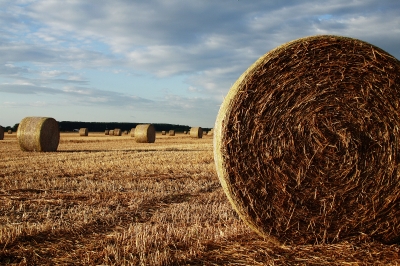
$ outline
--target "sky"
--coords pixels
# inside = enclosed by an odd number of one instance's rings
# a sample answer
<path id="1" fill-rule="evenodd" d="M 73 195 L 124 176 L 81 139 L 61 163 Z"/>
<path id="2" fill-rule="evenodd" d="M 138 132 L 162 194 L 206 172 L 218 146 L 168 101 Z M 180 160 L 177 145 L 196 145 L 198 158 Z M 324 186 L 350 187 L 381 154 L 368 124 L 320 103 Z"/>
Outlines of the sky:
<path id="1" fill-rule="evenodd" d="M 355 38 L 374 44 L 400 60 L 400 0 L 341 0 L 313 1 L 289 0 L 281 1 L 233 0 L 115 0 L 0 0 L 0 126 L 12 126 L 28 116 L 39 116 L 52 117 L 59 121 L 158 123 L 166 123 L 213 128 L 220 105 L 232 85 L 247 68 L 260 57 L 275 47 L 295 39 L 312 35 L 331 34 Z"/>

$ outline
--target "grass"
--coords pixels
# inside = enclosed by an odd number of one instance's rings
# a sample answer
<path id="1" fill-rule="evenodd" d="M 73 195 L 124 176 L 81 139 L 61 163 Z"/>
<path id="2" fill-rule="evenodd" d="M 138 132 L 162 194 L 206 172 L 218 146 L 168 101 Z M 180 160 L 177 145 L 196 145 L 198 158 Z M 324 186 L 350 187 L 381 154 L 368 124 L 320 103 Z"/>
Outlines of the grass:
<path id="1" fill-rule="evenodd" d="M 174 139 L 157 132 L 157 141 L 151 144 L 137 143 L 129 135 L 111 139 L 102 132 L 83 137 L 75 133 L 62 133 L 57 153 L 33 153 L 20 151 L 15 135 L 6 135 L 0 144 L 0 265 L 314 265 L 324 264 L 365 265 L 400 265 L 400 246 L 369 242 L 354 244 L 345 242 L 334 245 L 314 245 L 275 247 L 269 245 L 247 227 L 232 209 L 217 179 L 212 152 L 212 137 L 204 135 L 202 139 L 194 139 L 186 135 L 177 133 Z"/>

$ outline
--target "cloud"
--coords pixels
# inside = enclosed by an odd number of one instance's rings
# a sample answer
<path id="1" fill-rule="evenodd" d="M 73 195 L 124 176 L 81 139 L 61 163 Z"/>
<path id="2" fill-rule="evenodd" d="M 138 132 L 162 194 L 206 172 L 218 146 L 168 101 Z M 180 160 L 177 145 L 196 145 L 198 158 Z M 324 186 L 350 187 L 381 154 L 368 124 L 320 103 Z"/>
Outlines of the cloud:
<path id="1" fill-rule="evenodd" d="M 73 98 L 75 103 L 79 104 L 90 105 L 116 106 L 122 106 L 141 105 L 145 105 L 152 102 L 152 101 L 138 96 L 121 93 L 109 90 L 102 90 L 90 88 L 73 86 L 64 86 L 63 89 L 63 93 L 65 93 L 65 96 Z"/>
<path id="2" fill-rule="evenodd" d="M 20 83 L 22 84 L 0 84 L 0 92 L 10 93 L 17 94 L 57 94 L 62 93 L 62 92 L 56 89 L 44 87 L 37 86 L 32 84 L 26 84 Z"/>
<path id="3" fill-rule="evenodd" d="M 219 104 L 237 78 L 258 58 L 275 47 L 297 38 L 317 34 L 335 34 L 357 38 L 375 44 L 400 59 L 400 1 L 355 0 L 265 1 L 208 0 L 198 1 L 176 0 L 116 1 L 68 1 L 22 0 L 18 1 L 0 1 L 0 63 L 0 92 L 8 95 L 46 95 L 61 102 L 77 103 L 87 106 L 99 106 L 103 108 L 123 106 L 137 110 L 153 108 L 163 111 L 153 111 L 166 119 L 176 119 L 164 115 L 164 110 L 174 112 L 178 118 L 185 119 L 179 111 L 186 110 L 201 110 L 206 106 L 210 110 L 202 111 L 212 122 Z M 13 98 L 6 101 L 12 103 L 19 101 Z M 173 89 L 174 93 L 164 93 Z"/>

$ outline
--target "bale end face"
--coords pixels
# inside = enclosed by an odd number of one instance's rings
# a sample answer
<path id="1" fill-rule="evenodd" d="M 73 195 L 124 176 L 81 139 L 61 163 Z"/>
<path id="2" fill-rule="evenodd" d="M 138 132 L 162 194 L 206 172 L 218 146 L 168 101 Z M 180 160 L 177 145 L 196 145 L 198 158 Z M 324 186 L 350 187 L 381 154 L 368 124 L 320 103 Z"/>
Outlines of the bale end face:
<path id="1" fill-rule="evenodd" d="M 194 127 L 190 129 L 190 137 L 195 138 L 202 138 L 203 134 L 203 131 L 201 127 Z"/>
<path id="2" fill-rule="evenodd" d="M 132 128 L 130 132 L 131 137 L 135 137 L 135 128 Z"/>
<path id="3" fill-rule="evenodd" d="M 86 128 L 80 128 L 79 133 L 80 136 L 88 136 L 88 129 Z"/>
<path id="4" fill-rule="evenodd" d="M 122 130 L 118 128 L 116 128 L 115 130 L 114 128 L 113 134 L 114 132 L 114 136 L 121 136 L 122 134 Z"/>
<path id="5" fill-rule="evenodd" d="M 56 151 L 59 143 L 60 135 L 59 127 L 58 123 L 55 119 L 46 117 L 25 117 L 20 123 L 17 132 L 17 137 L 21 150 L 25 151 L 29 151 L 50 152 Z"/>
<path id="6" fill-rule="evenodd" d="M 151 124 L 144 124 L 136 126 L 135 131 L 135 139 L 137 143 L 154 143 L 156 138 L 156 134 L 154 126 Z"/>
<path id="7" fill-rule="evenodd" d="M 235 83 L 224 100 L 217 117 L 214 132 L 214 155 L 218 176 L 224 190 L 233 206 L 243 220 L 256 232 L 275 243 L 305 244 L 310 243 L 329 243 L 345 240 L 353 240 L 364 235 L 388 244 L 400 241 L 400 176 L 398 146 L 400 139 L 400 62 L 384 51 L 370 44 L 354 39 L 336 36 L 313 36 L 287 43 L 267 53 L 246 70 Z"/>

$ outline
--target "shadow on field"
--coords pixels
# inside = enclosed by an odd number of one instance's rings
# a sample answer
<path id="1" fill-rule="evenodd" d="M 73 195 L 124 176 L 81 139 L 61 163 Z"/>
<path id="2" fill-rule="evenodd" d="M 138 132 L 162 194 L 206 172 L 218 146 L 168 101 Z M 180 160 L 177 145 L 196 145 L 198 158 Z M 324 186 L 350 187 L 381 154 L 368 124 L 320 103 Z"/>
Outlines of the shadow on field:
<path id="1" fill-rule="evenodd" d="M 124 228 L 134 223 L 145 223 L 149 221 L 155 212 L 168 207 L 170 204 L 188 202 L 193 195 L 186 193 L 178 193 L 159 198 L 150 198 L 142 202 L 135 211 L 128 211 L 124 208 L 111 216 L 114 218 L 99 218 L 92 222 L 79 226 L 72 225 L 63 227 L 63 229 L 49 229 L 34 234 L 25 233 L 17 237 L 8 243 L 0 243 L 0 265 L 12 263 L 24 263 L 28 261 L 28 265 L 40 265 L 44 264 L 49 265 L 54 263 L 53 259 L 62 258 L 69 258 L 72 262 L 80 257 L 79 252 L 85 252 L 85 245 L 91 245 L 99 241 L 109 234 L 113 232 L 118 228 Z"/>
<path id="2" fill-rule="evenodd" d="M 206 151 L 206 149 L 185 149 L 171 148 L 168 148 L 164 149 L 111 149 L 93 150 L 87 149 L 79 150 L 73 149 L 75 150 L 59 150 L 55 152 L 64 153 L 79 153 L 83 152 L 88 153 L 110 152 L 122 151 L 123 152 L 139 152 L 137 153 L 144 152 L 191 152 L 202 151 Z"/>

